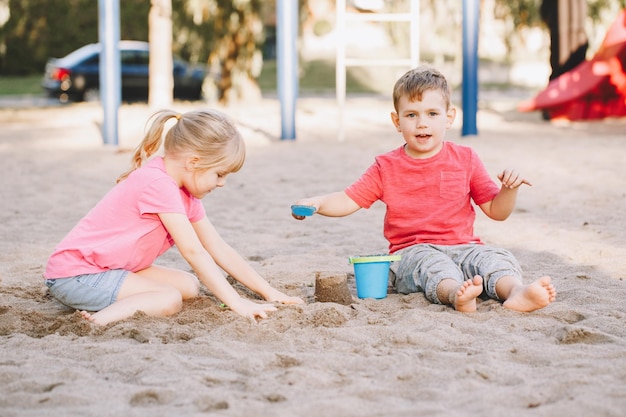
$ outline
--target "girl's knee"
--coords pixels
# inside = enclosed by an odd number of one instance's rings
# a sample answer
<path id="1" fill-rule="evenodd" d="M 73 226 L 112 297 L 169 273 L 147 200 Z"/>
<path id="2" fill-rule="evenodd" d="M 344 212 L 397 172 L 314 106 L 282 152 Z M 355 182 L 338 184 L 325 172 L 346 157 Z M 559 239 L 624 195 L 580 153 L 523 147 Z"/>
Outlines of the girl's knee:
<path id="1" fill-rule="evenodd" d="M 200 283 L 198 279 L 192 274 L 188 274 L 188 275 L 185 279 L 181 281 L 180 290 L 183 299 L 185 300 L 195 298 L 199 296 L 200 288 Z"/>
<path id="2" fill-rule="evenodd" d="M 183 297 L 180 291 L 173 288 L 166 291 L 161 292 L 160 297 L 161 312 L 165 316 L 169 316 L 177 313 L 181 311 L 183 306 Z"/>

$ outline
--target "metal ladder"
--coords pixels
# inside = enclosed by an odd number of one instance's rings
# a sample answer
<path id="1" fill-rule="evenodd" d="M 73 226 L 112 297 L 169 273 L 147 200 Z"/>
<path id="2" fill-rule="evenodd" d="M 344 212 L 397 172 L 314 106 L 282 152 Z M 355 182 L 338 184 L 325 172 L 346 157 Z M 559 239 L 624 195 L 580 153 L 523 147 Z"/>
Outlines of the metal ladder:
<path id="1" fill-rule="evenodd" d="M 409 12 L 401 13 L 348 13 L 346 9 L 346 0 L 336 0 L 337 51 L 336 56 L 336 96 L 338 107 L 339 126 L 338 131 L 338 140 L 341 142 L 345 140 L 345 116 L 344 112 L 346 96 L 346 71 L 348 66 L 405 66 L 409 69 L 417 66 L 420 58 L 419 37 L 420 0 L 410 0 L 410 7 Z M 383 22 L 408 22 L 410 26 L 410 57 L 405 59 L 346 58 L 346 39 L 347 23 L 352 22 L 364 22 L 362 21 Z"/>

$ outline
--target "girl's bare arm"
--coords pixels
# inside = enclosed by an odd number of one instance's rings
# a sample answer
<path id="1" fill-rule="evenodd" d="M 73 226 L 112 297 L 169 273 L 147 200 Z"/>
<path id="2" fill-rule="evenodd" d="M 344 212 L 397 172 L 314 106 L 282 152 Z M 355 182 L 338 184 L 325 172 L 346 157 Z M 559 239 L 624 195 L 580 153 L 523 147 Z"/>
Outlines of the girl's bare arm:
<path id="1" fill-rule="evenodd" d="M 205 217 L 204 219 L 192 225 L 203 246 L 213 258 L 219 266 L 239 282 L 268 301 L 274 301 L 289 304 L 296 304 L 303 303 L 303 300 L 297 297 L 291 297 L 275 289 L 251 267 L 249 263 L 233 248 L 226 242 L 222 238 L 209 220 Z"/>
<path id="2" fill-rule="evenodd" d="M 172 237 L 180 253 L 191 266 L 208 290 L 235 312 L 245 317 L 254 318 L 267 318 L 266 312 L 276 310 L 272 304 L 258 304 L 246 299 L 242 298 L 228 282 L 212 256 L 205 248 L 194 228 L 185 215 L 178 213 L 160 213 L 159 217 Z"/>

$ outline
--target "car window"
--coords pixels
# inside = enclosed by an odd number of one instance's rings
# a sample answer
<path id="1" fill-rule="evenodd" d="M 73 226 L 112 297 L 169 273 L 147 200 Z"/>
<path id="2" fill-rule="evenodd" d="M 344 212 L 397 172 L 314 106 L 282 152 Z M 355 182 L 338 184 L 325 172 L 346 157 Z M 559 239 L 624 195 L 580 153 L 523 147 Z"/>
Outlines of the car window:
<path id="1" fill-rule="evenodd" d="M 149 52 L 147 51 L 137 51 L 136 59 L 137 59 L 138 64 L 144 65 L 148 65 L 149 63 Z"/>
<path id="2" fill-rule="evenodd" d="M 84 61 L 84 65 L 99 65 L 99 54 L 97 54 L 89 58 Z"/>
<path id="3" fill-rule="evenodd" d="M 132 50 L 134 51 L 120 51 L 120 58 L 122 65 L 149 65 L 149 55 L 148 51 L 138 51 Z"/>
<path id="4" fill-rule="evenodd" d="M 95 53 L 99 53 L 99 47 L 93 44 L 89 44 L 82 47 L 66 55 L 63 59 L 69 61 L 73 62 L 80 61 L 91 55 Z"/>

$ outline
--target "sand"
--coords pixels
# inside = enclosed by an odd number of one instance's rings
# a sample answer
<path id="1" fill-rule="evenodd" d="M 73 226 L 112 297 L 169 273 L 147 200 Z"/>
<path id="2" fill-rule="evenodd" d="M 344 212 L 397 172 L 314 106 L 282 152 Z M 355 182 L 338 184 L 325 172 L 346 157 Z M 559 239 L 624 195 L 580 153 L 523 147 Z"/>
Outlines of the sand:
<path id="1" fill-rule="evenodd" d="M 308 301 L 304 306 L 283 306 L 256 325 L 231 313 L 206 291 L 172 318 L 151 318 L 142 314 L 104 327 L 95 327 L 49 297 L 41 278 L 46 259 L 60 239 L 103 196 L 128 165 L 130 148 L 139 141 L 149 109 L 140 104 L 124 105 L 120 112 L 120 146 L 101 146 L 102 111 L 93 103 L 38 109 L 0 109 L 0 175 L 2 186 L 0 221 L 0 416 L 184 416 L 207 415 L 240 416 L 625 416 L 626 404 L 626 203 L 626 120 L 568 124 L 547 124 L 536 114 L 518 114 L 513 100 L 481 101 L 478 136 L 461 137 L 461 114 L 447 139 L 474 147 L 494 177 L 504 167 L 518 168 L 534 185 L 520 190 L 516 211 L 506 222 L 494 222 L 479 213 L 475 228 L 485 242 L 510 249 L 520 260 L 528 281 L 550 274 L 559 294 L 555 303 L 531 314 L 512 312 L 493 300 L 479 302 L 477 313 L 465 314 L 426 301 L 422 294 L 402 295 L 391 293 L 383 300 L 355 299 L 350 305 L 314 301 L 315 278 L 320 274 L 348 274 L 349 289 L 356 291 L 348 256 L 385 253 L 388 245 L 382 236 L 383 204 L 342 219 L 315 216 L 302 222 L 291 219 L 289 206 L 299 198 L 345 188 L 369 166 L 374 156 L 402 144 L 389 120 L 390 102 L 387 98 L 349 98 L 344 142 L 337 141 L 337 109 L 333 98 L 303 98 L 297 103 L 297 141 L 280 141 L 280 105 L 275 99 L 222 109 L 237 120 L 248 142 L 248 157 L 243 170 L 228 177 L 227 185 L 204 199 L 208 215 L 225 239 L 277 288 Z M 174 248 L 157 262 L 190 270 Z M 193 103 L 176 103 L 173 107 L 181 111 L 200 106 Z M 255 297 L 239 286 L 240 293 Z"/>

